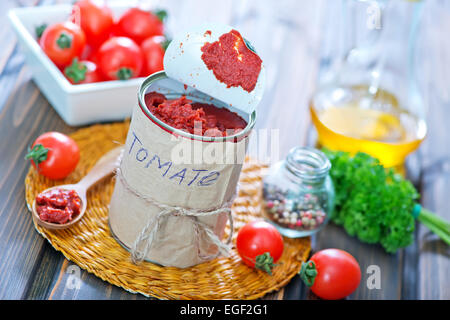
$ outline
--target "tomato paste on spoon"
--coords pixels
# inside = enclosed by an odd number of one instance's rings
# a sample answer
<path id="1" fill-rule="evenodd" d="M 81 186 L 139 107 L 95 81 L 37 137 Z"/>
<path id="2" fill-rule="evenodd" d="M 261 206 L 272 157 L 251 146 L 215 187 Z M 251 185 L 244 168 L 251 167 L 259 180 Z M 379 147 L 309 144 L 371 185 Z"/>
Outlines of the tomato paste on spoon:
<path id="1" fill-rule="evenodd" d="M 64 224 L 70 221 L 80 213 L 81 203 L 81 199 L 75 190 L 68 190 L 57 188 L 40 193 L 36 198 L 36 210 L 41 220 L 52 223 Z"/>

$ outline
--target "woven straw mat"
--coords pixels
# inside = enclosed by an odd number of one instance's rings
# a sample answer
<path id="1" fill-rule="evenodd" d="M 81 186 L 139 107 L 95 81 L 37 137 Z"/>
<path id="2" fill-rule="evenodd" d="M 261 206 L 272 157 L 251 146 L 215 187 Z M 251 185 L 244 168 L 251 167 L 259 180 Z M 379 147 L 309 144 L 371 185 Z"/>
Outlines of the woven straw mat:
<path id="1" fill-rule="evenodd" d="M 112 284 L 123 288 L 128 291 L 162 299 L 254 299 L 259 298 L 272 291 L 282 288 L 299 272 L 302 261 L 306 260 L 310 251 L 310 238 L 292 239 L 284 238 L 284 251 L 271 276 L 260 270 L 252 269 L 243 264 L 235 248 L 233 248 L 229 257 L 221 257 L 189 268 L 163 267 L 146 261 L 136 265 L 131 262 L 129 253 L 117 243 L 110 233 L 108 225 L 108 207 L 114 186 L 114 177 L 103 180 L 88 191 L 87 211 L 82 220 L 70 228 L 63 230 L 49 230 L 34 224 L 37 231 L 68 259 L 87 271 Z M 83 177 L 102 155 L 119 144 L 123 144 L 126 138 L 129 122 L 93 126 L 81 129 L 70 135 L 80 147 L 81 157 L 76 170 L 65 179 L 60 181 L 52 181 L 42 176 L 31 166 L 25 180 L 27 205 L 29 209 L 36 195 L 45 189 L 60 184 L 75 183 Z M 247 159 L 241 174 L 239 195 L 232 206 L 235 230 L 233 240 L 234 245 L 238 230 L 249 221 L 260 218 L 261 188 L 261 176 L 266 167 Z M 226 236 L 230 232 L 227 225 Z"/>

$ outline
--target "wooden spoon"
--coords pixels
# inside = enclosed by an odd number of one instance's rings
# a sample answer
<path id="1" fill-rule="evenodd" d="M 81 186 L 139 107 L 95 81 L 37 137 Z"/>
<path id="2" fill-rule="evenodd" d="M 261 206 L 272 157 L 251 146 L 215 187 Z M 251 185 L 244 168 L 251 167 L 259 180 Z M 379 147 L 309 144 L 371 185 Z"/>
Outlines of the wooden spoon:
<path id="1" fill-rule="evenodd" d="M 80 198 L 81 200 L 81 207 L 80 212 L 74 219 L 67 223 L 62 224 L 47 222 L 41 219 L 36 209 L 36 199 L 33 203 L 32 210 L 32 215 L 37 224 L 48 229 L 65 229 L 77 223 L 83 216 L 86 210 L 87 204 L 87 192 L 89 188 L 104 178 L 110 175 L 118 166 L 120 161 L 120 157 L 123 149 L 123 145 L 110 151 L 100 158 L 98 162 L 94 166 L 85 177 L 75 184 L 70 184 L 57 186 L 44 190 L 44 192 L 55 189 L 75 190 Z"/>

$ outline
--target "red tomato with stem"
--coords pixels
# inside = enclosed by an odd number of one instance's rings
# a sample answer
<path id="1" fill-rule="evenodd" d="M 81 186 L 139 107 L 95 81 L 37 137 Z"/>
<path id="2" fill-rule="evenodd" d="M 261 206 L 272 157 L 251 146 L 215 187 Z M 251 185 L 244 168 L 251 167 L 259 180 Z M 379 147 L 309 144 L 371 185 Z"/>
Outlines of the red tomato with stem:
<path id="1" fill-rule="evenodd" d="M 59 67 L 61 67 L 70 64 L 75 57 L 80 57 L 86 44 L 86 38 L 82 29 L 77 25 L 67 20 L 66 22 L 53 24 L 45 29 L 39 41 L 41 47 L 48 57 Z"/>
<path id="2" fill-rule="evenodd" d="M 142 42 L 141 47 L 144 57 L 144 65 L 142 75 L 147 76 L 156 72 L 164 70 L 163 62 L 165 50 L 162 48 L 162 44 L 166 39 L 162 36 L 154 36 L 147 39 Z"/>
<path id="3" fill-rule="evenodd" d="M 267 222 L 260 220 L 249 223 L 239 230 L 239 232 L 237 236 L 236 245 L 238 252 L 244 263 L 249 266 L 263 270 L 270 274 L 275 262 L 277 262 L 283 253 L 284 245 L 282 236 L 275 227 Z"/>
<path id="4" fill-rule="evenodd" d="M 67 79 L 73 84 L 81 84 L 98 82 L 102 81 L 102 78 L 96 64 L 93 62 L 86 60 L 79 61 L 76 57 L 70 66 L 68 66 L 64 69 L 64 73 Z"/>
<path id="5" fill-rule="evenodd" d="M 140 75 L 142 70 L 144 57 L 140 47 L 132 40 L 126 37 L 113 37 L 106 41 L 99 49 L 96 55 L 96 59 L 100 70 L 105 78 L 109 80 L 124 80 L 136 77 Z"/>
<path id="6" fill-rule="evenodd" d="M 139 44 L 146 39 L 152 36 L 159 35 L 163 35 L 164 31 L 164 26 L 163 21 L 167 13 L 163 10 L 152 12 L 143 10 L 136 7 L 127 10 L 120 18 L 116 26 L 116 31 L 118 35 L 130 37 Z"/>
<path id="7" fill-rule="evenodd" d="M 307 286 L 318 296 L 323 299 L 332 300 L 342 299 L 354 292 L 360 283 L 361 277 L 361 272 L 359 264 L 353 256 L 345 251 L 337 249 L 325 249 L 314 254 L 309 261 L 303 264 L 300 272 L 300 276 Z"/>
<path id="8" fill-rule="evenodd" d="M 79 147 L 73 139 L 59 132 L 48 132 L 41 135 L 36 139 L 25 158 L 30 159 L 33 166 L 37 169 L 39 173 L 51 179 L 57 180 L 67 177 L 77 166 L 80 156 Z"/>
<path id="9" fill-rule="evenodd" d="M 85 33 L 87 40 L 92 46 L 97 47 L 103 43 L 110 35 L 113 29 L 114 24 L 113 13 L 104 0 L 78 0 L 73 7 L 73 16 L 74 20 L 77 20 L 77 14 L 79 14 L 79 20 L 81 27 Z"/>

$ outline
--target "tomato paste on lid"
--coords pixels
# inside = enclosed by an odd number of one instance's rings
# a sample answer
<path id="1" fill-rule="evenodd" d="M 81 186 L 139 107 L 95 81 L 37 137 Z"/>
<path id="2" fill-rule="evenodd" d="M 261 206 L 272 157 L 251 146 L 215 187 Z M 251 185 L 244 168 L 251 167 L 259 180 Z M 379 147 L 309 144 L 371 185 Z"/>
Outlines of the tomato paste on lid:
<path id="1" fill-rule="evenodd" d="M 175 80 L 232 107 L 232 110 L 237 110 L 239 114 L 252 115 L 263 97 L 265 83 L 265 69 L 261 59 L 250 44 L 241 33 L 231 26 L 213 23 L 205 23 L 188 29 L 181 33 L 175 35 L 164 54 L 164 71 L 168 78 Z"/>
<path id="2" fill-rule="evenodd" d="M 81 204 L 81 200 L 76 191 L 56 188 L 40 193 L 36 198 L 36 210 L 41 220 L 52 223 L 64 224 L 70 221 L 80 213 Z"/>
<path id="3" fill-rule="evenodd" d="M 145 102 L 149 111 L 159 119 L 170 126 L 187 132 L 193 134 L 207 136 L 224 136 L 233 135 L 241 131 L 247 126 L 247 122 L 236 113 L 224 108 L 219 108 L 213 105 L 193 102 L 184 96 L 173 100 L 167 100 L 163 94 L 153 92 L 145 94 Z"/>
<path id="4" fill-rule="evenodd" d="M 227 88 L 240 86 L 249 93 L 255 88 L 261 69 L 262 61 L 256 53 L 248 48 L 243 38 L 237 30 L 233 30 L 220 36 L 218 41 L 212 43 L 206 42 L 201 49 L 203 53 L 201 57 L 208 69 L 213 71 L 216 78 L 227 85 Z"/>

